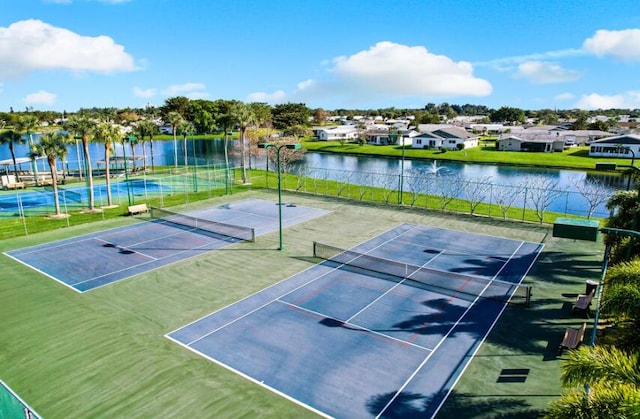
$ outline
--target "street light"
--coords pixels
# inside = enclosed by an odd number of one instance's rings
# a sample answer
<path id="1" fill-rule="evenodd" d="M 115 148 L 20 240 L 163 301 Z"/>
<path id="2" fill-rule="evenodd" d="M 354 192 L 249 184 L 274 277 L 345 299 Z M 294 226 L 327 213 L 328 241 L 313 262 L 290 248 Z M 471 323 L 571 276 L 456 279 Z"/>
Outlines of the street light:
<path id="1" fill-rule="evenodd" d="M 277 164 L 277 180 L 278 198 L 279 220 L 279 246 L 278 250 L 284 250 L 283 242 L 282 227 L 282 206 L 281 183 L 281 161 L 280 152 L 283 148 L 295 150 L 299 150 L 302 146 L 298 143 L 294 144 L 288 144 L 276 145 L 268 143 L 260 143 L 257 147 L 266 149 L 270 148 L 274 148 L 276 150 Z"/>

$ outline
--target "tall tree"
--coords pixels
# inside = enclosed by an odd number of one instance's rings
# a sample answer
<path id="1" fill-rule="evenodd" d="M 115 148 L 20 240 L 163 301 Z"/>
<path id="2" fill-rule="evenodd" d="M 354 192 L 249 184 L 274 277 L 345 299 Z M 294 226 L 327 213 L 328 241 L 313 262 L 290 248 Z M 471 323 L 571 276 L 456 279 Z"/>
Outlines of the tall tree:
<path id="1" fill-rule="evenodd" d="M 134 129 L 135 136 L 140 139 L 142 145 L 143 159 L 143 169 L 146 173 L 147 167 L 146 165 L 147 159 L 145 143 L 145 139 L 148 135 L 149 139 L 152 171 L 154 167 L 153 156 L 153 139 L 154 135 L 158 132 L 158 126 L 152 121 L 147 119 L 143 119 L 139 121 Z"/>
<path id="2" fill-rule="evenodd" d="M 489 116 L 492 122 L 504 122 L 514 124 L 519 123 L 523 123 L 525 120 L 525 113 L 522 109 L 511 107 L 504 106 L 499 109 L 492 112 Z"/>
<path id="3" fill-rule="evenodd" d="M 188 172 L 188 157 L 187 138 L 189 135 L 193 135 L 195 133 L 195 129 L 194 125 L 190 122 L 185 120 L 182 120 L 177 127 L 176 127 L 179 133 L 183 138 L 183 147 L 184 165 Z"/>
<path id="4" fill-rule="evenodd" d="M 224 142 L 223 146 L 224 150 L 225 168 L 225 181 L 227 192 L 230 192 L 230 184 L 229 186 L 230 179 L 229 166 L 228 143 L 228 133 L 231 128 L 232 130 L 236 123 L 232 110 L 234 105 L 237 101 L 219 100 L 215 102 L 215 104 L 218 110 L 216 113 L 217 116 L 216 121 L 217 125 L 222 128 Z"/>
<path id="5" fill-rule="evenodd" d="M 254 113 L 258 127 L 265 128 L 270 128 L 272 120 L 272 107 L 266 103 L 260 102 L 253 102 L 248 105 Z"/>
<path id="6" fill-rule="evenodd" d="M 29 146 L 32 152 L 35 146 L 33 138 L 34 130 L 40 125 L 40 121 L 38 119 L 35 115 L 28 114 L 20 116 L 14 125 L 17 131 L 26 135 L 29 141 Z M 35 155 L 32 159 L 32 168 L 34 179 L 35 185 L 38 186 L 38 179 L 36 161 L 35 162 Z"/>
<path id="7" fill-rule="evenodd" d="M 22 144 L 26 143 L 26 139 L 20 134 L 14 130 L 8 130 L 0 133 L 0 144 L 7 144 L 11 155 L 14 167 L 14 173 L 16 178 L 16 182 L 20 182 L 18 168 L 16 163 L 15 150 L 14 146 L 17 144 Z"/>
<path id="8" fill-rule="evenodd" d="M 183 118 L 186 117 L 188 109 L 190 105 L 190 99 L 186 97 L 182 96 L 177 96 L 166 99 L 164 104 L 160 108 L 160 112 L 163 119 L 166 120 L 170 112 L 176 112 L 182 116 Z"/>
<path id="9" fill-rule="evenodd" d="M 89 211 L 95 211 L 95 204 L 94 191 L 93 176 L 89 146 L 89 142 L 96 123 L 85 114 L 71 116 L 64 125 L 66 130 L 75 137 L 81 138 L 82 143 L 86 174 L 88 185 L 89 207 L 88 206 Z"/>
<path id="10" fill-rule="evenodd" d="M 50 132 L 44 134 L 41 138 L 39 144 L 35 146 L 33 152 L 46 157 L 50 170 L 52 181 L 55 210 L 55 214 L 60 217 L 61 213 L 58 192 L 57 169 L 57 165 L 56 163 L 58 158 L 63 158 L 67 151 L 67 146 L 69 142 L 68 136 L 59 132 L 55 133 Z"/>
<path id="11" fill-rule="evenodd" d="M 304 103 L 288 103 L 284 104 L 279 104 L 275 106 L 272 112 L 273 127 L 281 130 L 297 125 L 308 125 L 311 112 L 309 108 Z"/>
<path id="12" fill-rule="evenodd" d="M 233 107 L 233 111 L 234 118 L 239 127 L 240 133 L 241 166 L 242 180 L 243 184 L 247 183 L 246 164 L 246 139 L 245 135 L 247 128 L 248 128 L 256 123 L 256 117 L 250 107 L 243 103 L 238 103 Z"/>
<path id="13" fill-rule="evenodd" d="M 166 115 L 165 121 L 171 125 L 173 134 L 174 150 L 174 166 L 176 169 L 178 165 L 177 158 L 177 136 L 178 126 L 185 120 L 180 113 L 176 111 L 171 111 Z"/>
<path id="14" fill-rule="evenodd" d="M 110 160 L 110 155 L 113 149 L 112 148 L 113 143 L 121 139 L 122 135 L 120 127 L 110 122 L 103 121 L 94 126 L 93 137 L 94 141 L 104 144 L 105 177 L 107 196 L 107 206 L 113 206 L 111 191 Z"/>

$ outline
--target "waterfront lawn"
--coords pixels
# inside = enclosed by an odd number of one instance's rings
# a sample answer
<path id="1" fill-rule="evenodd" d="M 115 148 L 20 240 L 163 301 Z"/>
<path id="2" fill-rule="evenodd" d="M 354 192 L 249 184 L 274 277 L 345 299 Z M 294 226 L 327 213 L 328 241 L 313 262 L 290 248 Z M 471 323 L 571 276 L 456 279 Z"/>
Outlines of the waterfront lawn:
<path id="1" fill-rule="evenodd" d="M 558 168 L 595 169 L 596 162 L 601 161 L 614 162 L 620 165 L 629 165 L 628 159 L 605 159 L 600 157 L 596 158 L 588 156 L 588 146 L 570 148 L 562 152 L 547 153 L 531 152 L 498 151 L 492 146 L 480 146 L 459 151 L 457 150 L 443 152 L 438 149 L 414 149 L 406 146 L 404 152 L 406 159 L 423 159 L 444 160 L 471 163 L 488 163 L 523 166 L 537 166 Z M 305 149 L 312 151 L 376 156 L 397 157 L 402 157 L 402 147 L 395 145 L 386 146 L 372 145 L 362 145 L 351 143 L 340 144 L 336 141 L 321 142 L 317 141 L 304 141 L 303 145 Z"/>

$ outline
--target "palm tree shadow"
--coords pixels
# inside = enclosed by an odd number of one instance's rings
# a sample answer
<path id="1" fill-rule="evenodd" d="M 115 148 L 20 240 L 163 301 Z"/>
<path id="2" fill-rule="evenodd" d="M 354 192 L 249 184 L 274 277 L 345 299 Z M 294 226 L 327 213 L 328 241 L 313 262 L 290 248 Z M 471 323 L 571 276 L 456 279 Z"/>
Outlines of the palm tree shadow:
<path id="1" fill-rule="evenodd" d="M 495 419 L 506 418 L 532 419 L 540 417 L 542 412 L 533 408 L 525 401 L 514 398 L 494 396 L 480 399 L 468 394 L 454 392 L 450 394 L 443 409 L 437 412 L 437 419 L 480 418 L 489 416 Z M 443 395 L 439 394 L 429 397 L 418 393 L 404 392 L 397 396 L 391 405 L 387 406 L 396 393 L 392 392 L 374 396 L 370 398 L 366 405 L 368 412 L 374 416 L 390 419 L 395 419 L 432 417 L 436 412 L 437 407 L 433 403 L 440 400 Z"/>

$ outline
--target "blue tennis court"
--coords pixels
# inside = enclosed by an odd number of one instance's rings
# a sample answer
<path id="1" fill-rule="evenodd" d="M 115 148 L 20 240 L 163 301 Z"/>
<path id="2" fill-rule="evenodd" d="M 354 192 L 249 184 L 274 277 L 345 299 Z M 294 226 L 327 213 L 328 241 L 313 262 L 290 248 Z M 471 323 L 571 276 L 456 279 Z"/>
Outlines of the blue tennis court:
<path id="1" fill-rule="evenodd" d="M 521 283 L 542 250 L 541 244 L 411 224 L 403 224 L 348 251 L 339 251 L 325 245 L 326 260 L 296 275 L 168 334 L 169 339 L 321 415 L 342 418 L 397 417 L 431 417 L 436 414 L 466 367 L 508 304 L 516 299 Z"/>
<path id="2" fill-rule="evenodd" d="M 11 251 L 4 254 L 79 292 L 85 292 L 145 272 L 199 255 L 240 241 L 239 237 L 222 234 L 183 224 L 180 216 L 152 220 L 128 226 Z M 279 229 L 278 205 L 271 201 L 252 199 L 192 212 L 185 214 L 211 224 L 220 223 L 251 230 L 255 237 Z M 324 215 L 327 211 L 290 204 L 282 206 L 282 224 L 286 227 Z"/>

